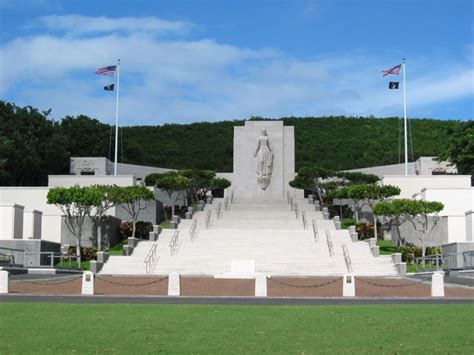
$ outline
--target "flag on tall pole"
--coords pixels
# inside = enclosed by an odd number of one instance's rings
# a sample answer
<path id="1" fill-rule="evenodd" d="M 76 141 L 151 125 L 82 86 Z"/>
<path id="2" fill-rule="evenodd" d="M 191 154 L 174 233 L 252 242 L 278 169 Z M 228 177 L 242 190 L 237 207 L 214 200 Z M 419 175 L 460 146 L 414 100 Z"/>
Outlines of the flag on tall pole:
<path id="1" fill-rule="evenodd" d="M 407 115 L 406 94 L 406 66 L 405 59 L 404 57 L 402 62 L 403 80 L 403 92 L 404 114 L 404 132 L 405 154 L 405 175 L 408 176 L 408 150 L 407 129 Z"/>
<path id="2" fill-rule="evenodd" d="M 404 139 L 405 161 L 405 175 L 408 176 L 408 150 L 407 127 L 407 116 L 406 93 L 406 67 L 405 58 L 403 58 L 402 63 L 395 66 L 391 68 L 386 70 L 382 70 L 383 78 L 389 74 L 400 75 L 401 70 L 403 74 L 403 96 L 404 118 Z M 399 89 L 399 82 L 389 82 L 389 89 Z"/>
<path id="3" fill-rule="evenodd" d="M 391 82 L 393 81 L 389 82 L 389 89 L 399 89 L 399 82 Z"/>
<path id="4" fill-rule="evenodd" d="M 119 58 L 117 63 L 116 70 L 117 68 L 116 84 L 116 117 L 115 144 L 114 165 L 114 174 L 116 177 L 117 173 L 118 153 L 118 131 L 119 109 L 119 90 L 120 68 L 120 60 Z"/>
<path id="5" fill-rule="evenodd" d="M 95 74 L 98 74 L 105 75 L 113 77 L 115 74 L 117 67 L 117 66 L 113 65 L 115 66 L 109 66 L 98 68 L 96 69 Z"/>
<path id="6" fill-rule="evenodd" d="M 382 73 L 384 77 L 390 74 L 395 74 L 399 76 L 402 65 L 403 64 L 399 64 L 387 70 L 382 70 Z"/>
<path id="7" fill-rule="evenodd" d="M 118 151 L 118 130 L 119 108 L 119 90 L 120 68 L 120 59 L 118 59 L 117 65 L 102 67 L 96 69 L 95 74 L 105 75 L 108 76 L 115 77 L 115 84 L 111 84 L 106 86 L 104 86 L 104 90 L 109 91 L 116 91 L 116 103 L 115 126 L 115 143 L 114 166 L 114 175 L 117 175 Z"/>

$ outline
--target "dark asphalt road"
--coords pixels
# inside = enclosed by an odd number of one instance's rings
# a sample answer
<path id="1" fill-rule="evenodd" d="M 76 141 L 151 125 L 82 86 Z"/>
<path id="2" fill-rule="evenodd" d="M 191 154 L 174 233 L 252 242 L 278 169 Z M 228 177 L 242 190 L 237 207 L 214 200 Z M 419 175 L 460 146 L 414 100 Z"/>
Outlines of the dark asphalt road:
<path id="1" fill-rule="evenodd" d="M 268 297 L 264 298 L 252 297 L 189 297 L 183 296 L 179 297 L 165 296 L 55 296 L 21 295 L 9 294 L 7 295 L 0 295 L 0 302 L 38 302 L 61 303 L 99 304 L 106 303 L 119 304 L 117 303 L 138 304 L 187 304 L 228 305 L 379 305 L 402 304 L 474 304 L 474 298 L 452 299 L 442 298 L 438 299 L 430 298 L 325 298 L 276 298 Z"/>

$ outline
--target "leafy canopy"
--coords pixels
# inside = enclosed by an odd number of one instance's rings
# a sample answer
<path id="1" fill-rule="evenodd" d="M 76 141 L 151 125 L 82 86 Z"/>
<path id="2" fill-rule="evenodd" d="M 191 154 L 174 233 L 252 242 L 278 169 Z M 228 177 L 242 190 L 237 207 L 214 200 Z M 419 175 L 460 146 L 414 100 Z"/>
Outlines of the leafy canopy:
<path id="1" fill-rule="evenodd" d="M 405 216 L 411 216 L 426 215 L 440 212 L 444 207 L 443 203 L 435 201 L 416 200 L 406 199 L 397 199 L 392 201 L 385 201 L 377 203 L 373 208 L 374 213 L 380 216 L 385 216 L 391 218 Z"/>

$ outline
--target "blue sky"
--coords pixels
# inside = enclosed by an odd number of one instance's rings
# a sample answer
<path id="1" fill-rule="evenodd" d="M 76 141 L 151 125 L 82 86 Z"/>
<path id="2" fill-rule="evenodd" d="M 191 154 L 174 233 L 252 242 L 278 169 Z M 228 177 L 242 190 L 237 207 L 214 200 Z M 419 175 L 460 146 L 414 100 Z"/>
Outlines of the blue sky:
<path id="1" fill-rule="evenodd" d="M 347 0 L 242 1 L 178 0 L 172 1 L 0 0 L 0 98 L 21 105 L 31 105 L 44 110 L 52 107 L 52 117 L 58 119 L 67 115 L 85 114 L 111 124 L 114 120 L 115 95 L 102 90 L 103 86 L 112 82 L 107 77 L 92 74 L 96 67 L 114 64 L 119 57 L 122 63 L 120 113 L 121 123 L 126 125 L 143 124 L 183 123 L 247 118 L 253 116 L 278 118 L 283 116 L 370 115 L 386 117 L 403 115 L 402 90 L 388 90 L 388 81 L 402 79 L 393 75 L 383 78 L 380 71 L 400 63 L 403 56 L 407 59 L 407 91 L 408 113 L 409 117 L 472 120 L 474 115 L 474 13 L 472 0 L 351 1 Z"/>

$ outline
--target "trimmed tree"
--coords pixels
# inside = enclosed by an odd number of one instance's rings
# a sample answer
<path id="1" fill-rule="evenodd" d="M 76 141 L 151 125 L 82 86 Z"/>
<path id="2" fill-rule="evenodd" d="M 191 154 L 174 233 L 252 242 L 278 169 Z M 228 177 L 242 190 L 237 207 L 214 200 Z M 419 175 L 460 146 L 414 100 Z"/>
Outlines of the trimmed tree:
<path id="1" fill-rule="evenodd" d="M 335 175 L 338 177 L 344 179 L 345 185 L 350 184 L 372 184 L 376 183 L 380 180 L 378 176 L 373 174 L 368 174 L 357 172 L 346 172 L 342 171 L 344 172 L 339 172 Z"/>
<path id="2" fill-rule="evenodd" d="M 106 212 L 111 208 L 116 206 L 119 202 L 119 196 L 121 188 L 115 185 L 94 185 L 89 188 L 97 190 L 101 197 L 101 203 L 95 207 L 95 213 L 93 217 L 96 221 L 97 227 L 97 246 L 99 250 L 103 250 L 103 236 L 102 232 L 104 224 L 107 218 Z"/>
<path id="3" fill-rule="evenodd" d="M 136 223 L 138 220 L 139 215 L 142 210 L 146 209 L 147 205 L 147 201 L 154 199 L 154 194 L 146 187 L 138 185 L 132 185 L 134 186 L 117 187 L 116 194 L 114 198 L 116 199 L 116 204 L 120 204 L 124 209 L 130 216 L 132 220 L 132 237 L 135 238 L 136 232 Z"/>
<path id="4" fill-rule="evenodd" d="M 396 218 L 397 220 L 395 225 L 399 225 L 407 221 L 413 225 L 415 232 L 419 233 L 419 239 L 421 244 L 423 263 L 425 259 L 427 242 L 428 242 L 428 233 L 432 231 L 437 226 L 438 220 L 437 215 L 445 206 L 440 202 L 434 201 L 416 200 L 402 199 L 378 204 L 374 206 L 374 210 L 378 213 L 392 219 Z M 434 214 L 433 222 L 431 228 L 429 225 L 429 217 L 433 215 Z"/>
<path id="5" fill-rule="evenodd" d="M 364 184 L 359 184 L 355 185 L 351 185 L 344 189 L 340 194 L 346 194 L 348 198 L 352 199 L 354 202 L 354 210 L 357 222 L 359 222 L 359 211 L 364 206 L 368 206 L 372 211 L 374 227 L 374 234 L 375 238 L 378 238 L 377 223 L 377 218 L 373 208 L 376 203 L 380 201 L 384 201 L 392 197 L 400 194 L 400 188 L 390 185 Z"/>
<path id="6" fill-rule="evenodd" d="M 215 178 L 216 174 L 214 171 L 201 169 L 185 169 L 180 171 L 179 169 L 178 174 L 185 177 L 189 179 L 190 183 L 189 189 L 191 190 L 196 202 L 200 199 L 200 197 L 206 196 L 207 192 L 212 189 L 212 180 Z"/>
<path id="7" fill-rule="evenodd" d="M 314 196 L 317 196 L 321 204 L 324 205 L 324 200 L 325 192 L 324 185 L 327 178 L 335 176 L 335 174 L 333 171 L 317 166 L 312 165 L 310 166 L 302 167 L 298 172 L 297 176 L 288 183 L 293 188 L 310 190 Z"/>
<path id="8" fill-rule="evenodd" d="M 191 187 L 191 182 L 188 178 L 181 175 L 176 172 L 170 172 L 164 173 L 156 177 L 156 187 L 167 192 L 171 204 L 172 218 L 175 214 L 175 207 L 176 199 L 189 188 Z"/>
<path id="9" fill-rule="evenodd" d="M 225 178 L 221 177 L 215 177 L 210 181 L 211 190 L 218 189 L 222 189 L 224 190 L 230 187 L 231 185 L 231 181 Z"/>
<path id="10" fill-rule="evenodd" d="M 80 257 L 82 242 L 83 226 L 85 218 L 90 215 L 93 208 L 101 204 L 101 195 L 97 189 L 89 187 L 80 187 L 78 185 L 71 187 L 56 187 L 49 190 L 47 196 L 47 203 L 56 205 L 61 211 L 65 217 L 65 223 L 68 229 L 75 238 L 76 240 L 76 254 Z"/>

